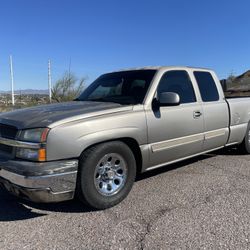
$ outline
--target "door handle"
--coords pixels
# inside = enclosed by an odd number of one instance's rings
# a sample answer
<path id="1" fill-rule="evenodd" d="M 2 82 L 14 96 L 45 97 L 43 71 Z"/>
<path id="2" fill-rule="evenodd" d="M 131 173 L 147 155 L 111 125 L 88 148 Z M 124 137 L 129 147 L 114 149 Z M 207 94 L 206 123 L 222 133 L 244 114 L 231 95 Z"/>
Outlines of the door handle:
<path id="1" fill-rule="evenodd" d="M 202 113 L 199 111 L 194 111 L 193 113 L 193 117 L 196 119 L 200 117 L 201 115 L 202 117 Z"/>

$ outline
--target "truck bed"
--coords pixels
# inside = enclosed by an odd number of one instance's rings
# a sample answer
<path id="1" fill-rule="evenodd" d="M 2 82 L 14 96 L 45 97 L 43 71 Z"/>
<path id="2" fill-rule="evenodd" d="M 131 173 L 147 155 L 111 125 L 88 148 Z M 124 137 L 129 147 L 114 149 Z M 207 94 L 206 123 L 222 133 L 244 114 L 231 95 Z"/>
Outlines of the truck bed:
<path id="1" fill-rule="evenodd" d="M 234 143 L 243 141 L 243 140 L 245 136 L 247 126 L 250 119 L 250 97 L 235 97 L 231 98 L 226 98 L 227 103 L 228 103 L 230 115 L 230 135 L 229 139 L 228 144 L 234 144 Z"/>

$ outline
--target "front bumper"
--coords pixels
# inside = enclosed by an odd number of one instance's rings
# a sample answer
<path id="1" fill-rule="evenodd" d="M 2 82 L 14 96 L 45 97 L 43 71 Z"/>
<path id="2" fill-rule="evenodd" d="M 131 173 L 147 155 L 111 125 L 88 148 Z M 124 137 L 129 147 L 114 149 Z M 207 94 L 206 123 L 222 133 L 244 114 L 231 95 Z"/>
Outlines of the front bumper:
<path id="1" fill-rule="evenodd" d="M 31 200 L 35 202 L 47 203 L 54 202 L 58 202 L 73 199 L 76 186 L 78 164 L 78 160 L 69 160 L 46 162 L 41 163 L 24 161 L 0 159 L 0 185 L 13 194 L 23 198 Z"/>

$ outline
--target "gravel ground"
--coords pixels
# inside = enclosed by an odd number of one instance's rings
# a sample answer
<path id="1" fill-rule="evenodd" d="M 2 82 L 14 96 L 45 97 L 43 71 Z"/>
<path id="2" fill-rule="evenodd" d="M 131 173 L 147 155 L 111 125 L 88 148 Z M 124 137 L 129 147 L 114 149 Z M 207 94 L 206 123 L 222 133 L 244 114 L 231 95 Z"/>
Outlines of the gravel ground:
<path id="1" fill-rule="evenodd" d="M 240 155 L 234 150 L 221 151 L 143 174 L 139 177 L 127 199 L 116 207 L 103 211 L 91 211 L 84 207 L 79 202 L 74 201 L 57 204 L 42 205 L 21 201 L 0 189 L 0 249 L 90 249 L 223 249 L 250 249 L 250 155 Z"/>

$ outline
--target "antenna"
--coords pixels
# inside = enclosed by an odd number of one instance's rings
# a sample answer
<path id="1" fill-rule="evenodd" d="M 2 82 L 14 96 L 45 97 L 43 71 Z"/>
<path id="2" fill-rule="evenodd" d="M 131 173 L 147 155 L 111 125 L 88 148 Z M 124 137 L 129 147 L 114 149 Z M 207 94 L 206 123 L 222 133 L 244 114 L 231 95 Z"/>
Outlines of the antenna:
<path id="1" fill-rule="evenodd" d="M 12 55 L 10 55 L 10 69 L 11 83 L 11 88 L 12 100 L 12 104 L 14 107 L 15 103 L 14 90 L 14 79 L 13 68 Z"/>
<path id="2" fill-rule="evenodd" d="M 52 86 L 51 75 L 51 62 L 52 61 L 48 60 L 48 84 L 49 94 L 49 98 L 50 104 L 52 99 L 52 94 L 51 90 Z"/>

